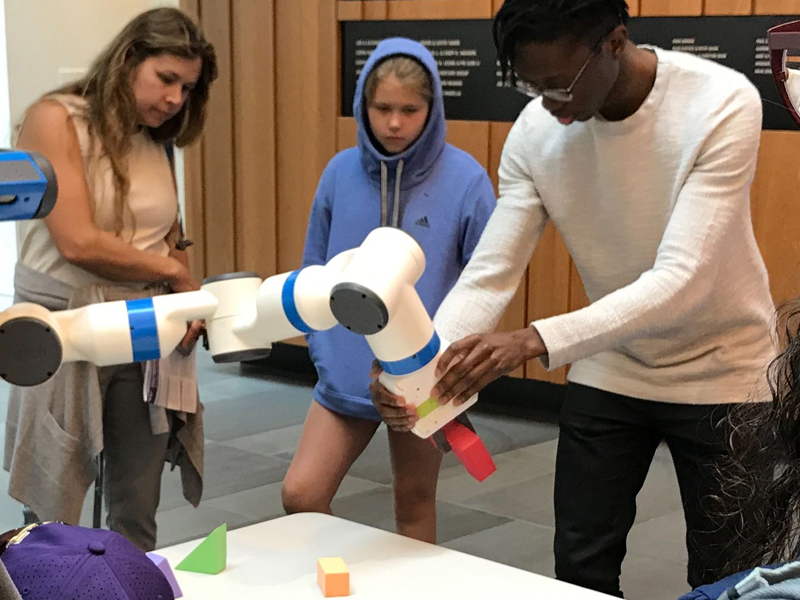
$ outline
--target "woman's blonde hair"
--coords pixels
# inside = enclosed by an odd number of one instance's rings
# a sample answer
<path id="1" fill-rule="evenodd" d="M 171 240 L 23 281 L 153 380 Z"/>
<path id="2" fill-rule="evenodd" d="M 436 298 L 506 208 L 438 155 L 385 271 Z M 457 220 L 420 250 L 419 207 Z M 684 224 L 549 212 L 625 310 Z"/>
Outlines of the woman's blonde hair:
<path id="1" fill-rule="evenodd" d="M 365 87 L 365 96 L 368 104 L 373 101 L 379 83 L 392 74 L 404 85 L 413 87 L 418 94 L 429 104 L 433 96 L 433 87 L 430 74 L 421 63 L 414 59 L 406 56 L 398 55 L 389 58 L 381 62 L 372 70 L 367 79 Z"/>
<path id="2" fill-rule="evenodd" d="M 182 11 L 172 8 L 158 8 L 143 13 L 131 20 L 95 60 L 84 77 L 48 93 L 44 97 L 56 94 L 70 94 L 86 98 L 88 105 L 86 118 L 91 145 L 99 143 L 101 155 L 109 160 L 114 184 L 115 233 L 119 236 L 123 228 L 130 183 L 125 160 L 132 147 L 132 138 L 141 128 L 136 102 L 132 88 L 133 77 L 138 67 L 148 58 L 161 55 L 170 55 L 185 59 L 202 59 L 202 64 L 199 78 L 180 111 L 173 117 L 157 128 L 145 128 L 154 142 L 166 144 L 172 142 L 179 147 L 187 146 L 199 137 L 204 127 L 210 86 L 218 74 L 216 56 L 213 46 L 206 40 L 198 26 Z"/>

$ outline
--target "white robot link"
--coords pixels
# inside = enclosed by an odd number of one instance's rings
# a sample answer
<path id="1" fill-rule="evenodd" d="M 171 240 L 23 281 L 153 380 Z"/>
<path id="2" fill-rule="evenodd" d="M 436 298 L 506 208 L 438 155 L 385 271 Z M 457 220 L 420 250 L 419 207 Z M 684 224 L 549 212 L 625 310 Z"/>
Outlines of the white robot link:
<path id="1" fill-rule="evenodd" d="M 440 338 L 414 287 L 425 268 L 424 253 L 410 235 L 388 226 L 371 232 L 360 247 L 337 255 L 325 265 L 313 266 L 261 280 L 256 273 L 234 273 L 206 279 L 200 291 L 129 301 L 110 302 L 55 313 L 35 304 L 17 304 L 0 315 L 0 377 L 15 385 L 36 385 L 52 377 L 63 362 L 84 360 L 100 366 L 156 359 L 171 353 L 184 335 L 187 320 L 206 319 L 210 352 L 216 362 L 246 361 L 267 355 L 273 342 L 340 325 L 365 337 L 384 370 L 379 379 L 391 391 L 416 406 L 420 418 L 412 431 L 421 438 L 431 438 L 442 450 L 452 449 L 473 475 L 481 481 L 494 471 L 494 464 L 463 413 L 477 401 L 477 395 L 457 407 L 452 403 L 441 405 L 429 394 L 436 381 L 434 368 L 449 342 Z"/>

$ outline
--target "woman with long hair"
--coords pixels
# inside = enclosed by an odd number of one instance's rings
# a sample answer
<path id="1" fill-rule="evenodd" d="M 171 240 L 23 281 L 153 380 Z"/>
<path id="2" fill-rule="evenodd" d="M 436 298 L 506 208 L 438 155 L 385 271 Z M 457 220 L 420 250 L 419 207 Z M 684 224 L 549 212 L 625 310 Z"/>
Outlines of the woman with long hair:
<path id="1" fill-rule="evenodd" d="M 160 8 L 143 13 L 128 23 L 94 62 L 84 78 L 45 94 L 27 110 L 18 132 L 17 147 L 39 152 L 52 162 L 59 185 L 57 204 L 47 219 L 18 224 L 19 259 L 15 275 L 15 301 L 34 301 L 56 311 L 93 302 L 133 299 L 198 289 L 199 285 L 190 274 L 180 224 L 176 187 L 171 164 L 171 148 L 186 146 L 198 138 L 203 129 L 210 86 L 217 76 L 215 52 L 195 23 L 178 9 Z M 11 472 L 9 494 L 29 507 L 29 519 L 58 520 L 77 525 L 87 489 L 95 477 L 95 460 L 102 450 L 105 464 L 104 491 L 108 509 L 108 525 L 146 551 L 156 547 L 155 513 L 160 499 L 161 472 L 168 456 L 181 467 L 185 496 L 196 505 L 202 489 L 202 420 L 192 362 L 182 379 L 174 374 L 175 362 L 166 357 L 155 367 L 144 363 L 100 368 L 84 363 L 65 364 L 51 381 L 33 388 L 13 388 L 10 396 L 4 467 Z M 190 355 L 202 325 L 192 323 L 179 349 Z M 148 387 L 159 388 L 147 404 L 144 400 L 146 367 Z"/>

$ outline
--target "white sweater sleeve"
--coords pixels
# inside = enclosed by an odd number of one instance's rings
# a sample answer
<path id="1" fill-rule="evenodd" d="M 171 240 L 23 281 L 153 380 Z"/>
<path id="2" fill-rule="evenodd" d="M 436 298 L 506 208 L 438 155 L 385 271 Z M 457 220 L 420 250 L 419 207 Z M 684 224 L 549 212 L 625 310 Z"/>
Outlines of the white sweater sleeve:
<path id="1" fill-rule="evenodd" d="M 749 191 L 754 176 L 762 123 L 761 101 L 754 87 L 749 86 L 740 90 L 715 112 L 716 121 L 705 141 L 681 190 L 659 246 L 654 265 L 634 282 L 613 292 L 580 310 L 534 322 L 548 350 L 548 356 L 542 360 L 546 368 L 553 369 L 616 347 L 642 335 L 651 335 L 686 320 L 703 302 L 715 284 L 716 269 L 726 251 L 726 245 L 738 242 L 730 238 L 736 216 L 749 206 Z"/>
<path id="2" fill-rule="evenodd" d="M 435 326 L 440 335 L 451 342 L 459 340 L 471 334 L 489 332 L 496 327 L 517 289 L 547 221 L 547 217 L 526 164 L 525 129 L 523 116 L 513 126 L 505 143 L 499 169 L 499 185 L 500 197 L 471 258 L 458 280 L 439 308 L 434 319 Z"/>

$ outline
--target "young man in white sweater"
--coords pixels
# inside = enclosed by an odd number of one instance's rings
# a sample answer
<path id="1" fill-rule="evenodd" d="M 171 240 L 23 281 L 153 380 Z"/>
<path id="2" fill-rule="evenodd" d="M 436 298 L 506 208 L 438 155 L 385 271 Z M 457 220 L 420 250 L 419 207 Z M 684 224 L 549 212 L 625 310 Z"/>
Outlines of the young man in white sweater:
<path id="1" fill-rule="evenodd" d="M 508 135 L 500 166 L 500 199 L 471 260 L 434 319 L 441 336 L 456 341 L 439 362 L 441 380 L 432 393 L 443 401 L 463 401 L 497 378 L 538 356 L 550 370 L 571 363 L 567 393 L 561 414 L 555 488 L 555 549 L 557 578 L 620 597 L 619 576 L 639 493 L 659 442 L 667 441 L 675 465 L 687 522 L 688 580 L 692 587 L 718 579 L 733 533 L 707 514 L 707 498 L 719 492 L 712 465 L 724 450 L 724 432 L 718 424 L 733 404 L 749 399 L 773 355 L 769 325 L 774 311 L 765 267 L 757 247 L 751 220 L 749 192 L 755 169 L 762 122 L 760 95 L 742 74 L 698 57 L 634 44 L 627 36 L 628 10 L 624 0 L 506 0 L 493 25 L 503 74 L 524 93 L 533 97 Z M 552 219 L 570 251 L 592 303 L 588 308 L 534 322 L 526 330 L 491 334 L 515 292 L 547 221 Z M 414 411 L 375 382 L 373 399 L 390 427 L 408 428 L 416 418 Z"/>

